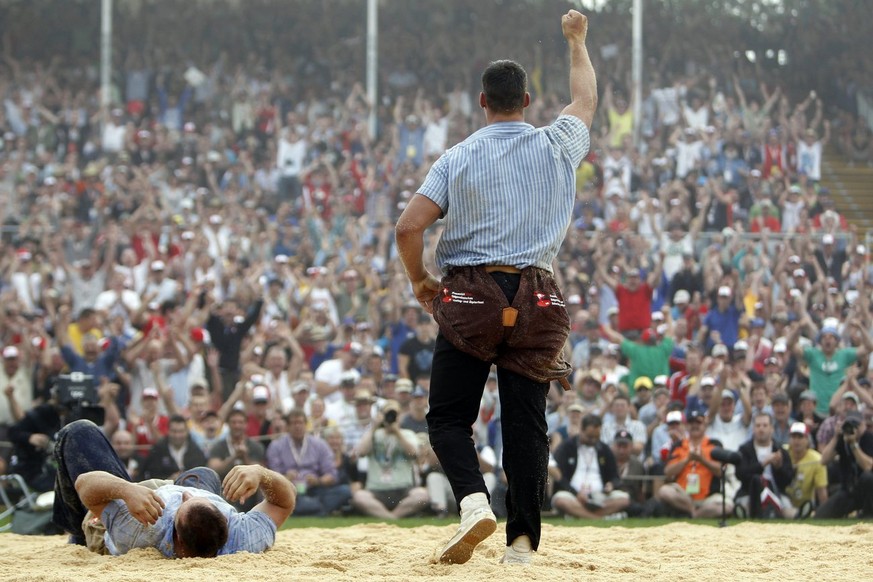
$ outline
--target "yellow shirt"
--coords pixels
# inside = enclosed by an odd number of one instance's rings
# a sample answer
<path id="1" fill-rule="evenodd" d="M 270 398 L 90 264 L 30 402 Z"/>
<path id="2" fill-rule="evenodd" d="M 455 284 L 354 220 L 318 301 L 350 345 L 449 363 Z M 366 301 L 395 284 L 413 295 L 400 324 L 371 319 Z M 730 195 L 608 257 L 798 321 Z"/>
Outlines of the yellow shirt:
<path id="1" fill-rule="evenodd" d="M 633 128 L 633 116 L 632 111 L 629 107 L 624 114 L 619 113 L 616 109 L 608 109 L 608 120 L 610 128 L 610 147 L 621 147 L 625 136 L 632 134 Z"/>
<path id="2" fill-rule="evenodd" d="M 799 508 L 805 501 L 812 501 L 815 497 L 815 490 L 822 487 L 827 488 L 828 480 L 826 467 L 821 464 L 821 454 L 811 447 L 800 460 L 796 461 L 792 458 L 796 471 L 794 479 L 786 489 L 786 493 L 791 499 L 793 506 Z"/>
<path id="3" fill-rule="evenodd" d="M 80 355 L 84 355 L 82 341 L 85 334 L 81 331 L 78 322 L 70 323 L 67 330 L 69 340 L 69 344 L 76 353 Z M 99 329 L 96 328 L 91 330 L 87 333 L 93 336 L 97 339 L 101 339 L 103 335 Z"/>

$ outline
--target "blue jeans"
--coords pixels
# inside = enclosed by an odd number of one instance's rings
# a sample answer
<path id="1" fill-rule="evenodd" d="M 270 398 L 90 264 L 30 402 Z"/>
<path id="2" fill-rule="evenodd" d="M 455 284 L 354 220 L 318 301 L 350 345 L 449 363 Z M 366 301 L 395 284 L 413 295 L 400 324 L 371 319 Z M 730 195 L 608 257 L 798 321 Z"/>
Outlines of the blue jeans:
<path id="1" fill-rule="evenodd" d="M 53 522 L 72 535 L 71 541 L 85 546 L 82 523 L 88 510 L 82 503 L 75 489 L 75 483 L 79 476 L 85 473 L 96 471 L 103 471 L 130 482 L 126 468 L 105 436 L 95 424 L 86 420 L 78 420 L 66 426 L 59 432 L 54 451 L 54 457 L 57 464 L 57 474 L 55 482 L 55 497 L 53 509 Z M 175 485 L 195 487 L 221 496 L 221 483 L 219 477 L 213 470 L 206 467 L 198 467 L 184 472 L 175 481 Z"/>
<path id="2" fill-rule="evenodd" d="M 307 490 L 306 494 L 298 496 L 293 516 L 328 516 L 334 511 L 339 509 L 351 499 L 351 491 L 349 485 L 343 484 L 329 486 L 323 486 L 312 488 Z"/>

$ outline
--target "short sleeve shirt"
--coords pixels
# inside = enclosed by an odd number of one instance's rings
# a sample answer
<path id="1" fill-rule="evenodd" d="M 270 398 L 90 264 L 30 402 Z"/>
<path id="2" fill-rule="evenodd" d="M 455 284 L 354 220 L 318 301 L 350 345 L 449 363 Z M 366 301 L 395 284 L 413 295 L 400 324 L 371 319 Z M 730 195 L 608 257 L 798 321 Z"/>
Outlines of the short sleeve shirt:
<path id="1" fill-rule="evenodd" d="M 590 143 L 589 129 L 575 116 L 562 115 L 548 127 L 536 128 L 524 122 L 497 122 L 482 128 L 449 150 L 434 163 L 418 192 L 438 205 L 445 217 L 445 226 L 435 252 L 437 265 L 443 272 L 452 267 L 498 264 L 521 268 L 535 266 L 551 272 L 551 264 L 559 249 L 570 223 L 575 197 L 575 171 L 588 151 Z"/>
<path id="2" fill-rule="evenodd" d="M 822 350 L 812 347 L 806 347 L 803 352 L 803 356 L 809 367 L 810 379 L 810 389 L 817 395 L 817 403 L 816 412 L 826 416 L 829 412 L 829 405 L 831 398 L 839 387 L 847 367 L 857 360 L 857 350 L 853 348 L 844 348 L 836 350 L 831 358 L 826 357 Z"/>
<path id="3" fill-rule="evenodd" d="M 252 553 L 260 553 L 272 547 L 275 541 L 276 524 L 266 513 L 259 511 L 252 511 L 241 513 L 219 496 L 200 489 L 173 485 L 167 485 L 157 489 L 156 493 L 164 500 L 165 506 L 161 516 L 153 526 L 145 526 L 134 518 L 122 500 L 112 500 L 102 512 L 101 520 L 107 529 L 103 539 L 111 555 L 121 555 L 138 548 L 156 548 L 166 557 L 175 558 L 173 539 L 175 515 L 182 502 L 182 495 L 187 492 L 196 497 L 204 497 L 214 504 L 228 520 L 229 532 L 227 543 L 219 550 L 218 555 L 222 555 L 245 551 Z"/>

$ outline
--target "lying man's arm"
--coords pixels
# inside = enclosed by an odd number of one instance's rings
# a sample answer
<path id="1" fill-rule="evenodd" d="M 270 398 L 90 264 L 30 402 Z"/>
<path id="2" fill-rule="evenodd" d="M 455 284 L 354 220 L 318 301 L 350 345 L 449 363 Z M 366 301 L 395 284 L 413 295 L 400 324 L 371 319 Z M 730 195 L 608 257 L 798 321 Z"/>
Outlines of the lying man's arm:
<path id="1" fill-rule="evenodd" d="M 82 504 L 90 510 L 97 516 L 102 516 L 103 511 L 112 500 L 120 500 L 124 502 L 132 516 L 144 525 L 154 525 L 162 514 L 165 502 L 151 489 L 125 480 L 103 471 L 95 471 L 80 475 L 76 480 L 75 487 Z"/>
<path id="2" fill-rule="evenodd" d="M 282 475 L 259 465 L 239 465 L 232 468 L 223 481 L 223 497 L 230 502 L 244 502 L 260 488 L 266 498 L 261 502 L 251 510 L 263 512 L 271 518 L 277 527 L 281 526 L 293 511 L 296 503 L 296 490 L 292 483 Z"/>

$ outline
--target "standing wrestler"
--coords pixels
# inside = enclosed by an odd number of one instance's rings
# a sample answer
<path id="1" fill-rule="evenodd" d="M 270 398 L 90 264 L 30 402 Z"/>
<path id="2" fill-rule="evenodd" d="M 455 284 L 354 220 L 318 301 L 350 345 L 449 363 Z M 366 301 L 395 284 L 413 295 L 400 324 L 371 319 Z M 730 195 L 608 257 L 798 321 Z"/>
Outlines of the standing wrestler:
<path id="1" fill-rule="evenodd" d="M 572 101 L 551 126 L 537 129 L 524 122 L 524 110 L 530 103 L 524 68 L 507 59 L 491 63 L 483 73 L 479 101 L 488 124 L 439 158 L 395 226 L 399 253 L 417 299 L 439 324 L 431 375 L 430 409 L 427 415 L 430 441 L 450 482 L 460 510 L 461 526 L 436 559 L 443 563 L 465 563 L 476 546 L 495 531 L 496 525 L 471 434 L 491 364 L 497 365 L 507 491 L 507 547 L 502 563 L 528 563 L 540 540 L 540 513 L 545 493 L 548 453 L 547 427 L 545 417 L 546 396 L 551 380 L 565 381 L 571 370 L 560 354 L 569 333 L 569 319 L 551 267 L 570 223 L 575 191 L 575 171 L 589 149 L 589 130 L 597 102 L 596 79 L 586 48 L 587 17 L 573 9 L 561 18 L 562 31 L 570 47 L 570 85 Z M 444 276 L 440 281 L 424 267 L 424 231 L 439 218 L 444 218 L 444 230 L 435 251 L 435 261 Z"/>

